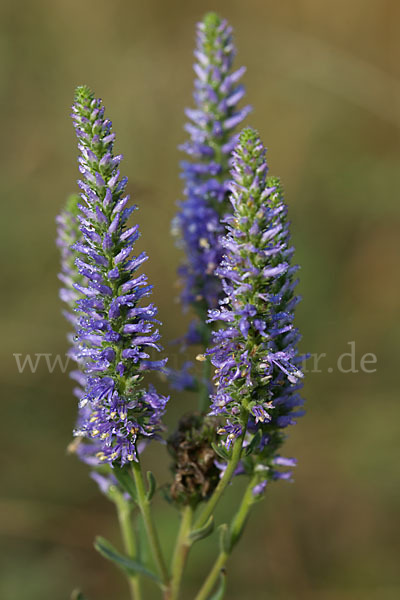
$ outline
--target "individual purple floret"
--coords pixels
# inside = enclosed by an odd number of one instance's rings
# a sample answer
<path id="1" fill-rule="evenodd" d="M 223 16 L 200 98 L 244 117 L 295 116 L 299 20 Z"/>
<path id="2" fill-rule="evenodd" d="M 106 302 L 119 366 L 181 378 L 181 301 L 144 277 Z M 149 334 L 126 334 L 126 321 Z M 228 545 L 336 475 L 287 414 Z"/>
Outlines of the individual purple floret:
<path id="1" fill-rule="evenodd" d="M 136 207 L 128 207 L 129 196 L 125 194 L 127 178 L 120 178 L 119 165 L 123 157 L 113 155 L 114 135 L 111 130 L 111 122 L 104 118 L 104 107 L 86 86 L 77 88 L 72 116 L 74 121 L 80 153 L 79 161 L 82 180 L 78 182 L 82 191 L 78 217 L 82 239 L 76 242 L 72 248 L 77 254 L 75 264 L 79 274 L 87 280 L 85 284 L 75 283 L 74 287 L 82 298 L 76 302 L 79 315 L 76 332 L 76 338 L 86 380 L 86 391 L 80 402 L 80 425 L 74 434 L 95 442 L 97 448 L 96 459 L 102 462 L 121 465 L 137 459 L 137 443 L 139 439 L 155 437 L 160 428 L 167 398 L 159 395 L 152 386 L 146 389 L 141 385 L 145 371 L 163 369 L 166 360 L 152 360 L 149 352 L 161 350 L 159 332 L 155 330 L 157 309 L 153 304 L 143 306 L 140 300 L 151 294 L 152 286 L 148 285 L 146 275 L 136 275 L 137 268 L 148 259 L 145 253 L 133 257 L 133 246 L 139 236 L 138 225 L 128 227 L 127 220 Z M 79 453 L 85 458 L 85 444 Z"/>
<path id="2" fill-rule="evenodd" d="M 218 308 L 209 311 L 209 321 L 219 323 L 220 328 L 213 333 L 213 347 L 207 351 L 216 370 L 214 380 L 217 392 L 212 396 L 211 414 L 225 418 L 225 424 L 220 430 L 227 448 L 247 429 L 245 445 L 256 457 L 256 463 L 266 465 L 269 478 L 288 477 L 274 467 L 294 465 L 293 459 L 283 459 L 276 454 L 283 440 L 282 429 L 295 422 L 295 418 L 301 414 L 297 409 L 303 402 L 299 393 L 302 378 L 301 365 L 303 357 L 298 354 L 297 345 L 300 338 L 298 331 L 293 325 L 294 311 L 299 298 L 293 293 L 297 282 L 293 277 L 298 267 L 291 265 L 294 250 L 290 243 L 289 224 L 287 220 L 287 208 L 283 200 L 280 183 L 277 178 L 267 178 L 266 151 L 254 129 L 244 129 L 234 153 L 231 192 L 233 215 L 226 218 L 228 232 L 222 242 L 225 252 L 224 258 L 216 273 L 221 279 L 225 295 Z"/>
<path id="3" fill-rule="evenodd" d="M 214 272 L 221 260 L 223 251 L 219 239 L 225 230 L 220 220 L 231 208 L 228 198 L 228 185 L 231 153 L 237 140 L 235 129 L 250 111 L 249 105 L 238 110 L 237 105 L 246 92 L 239 81 L 246 69 L 233 70 L 233 62 L 236 51 L 232 39 L 232 28 L 214 13 L 208 13 L 197 28 L 197 47 L 195 53 L 196 61 L 194 68 L 196 75 L 194 96 L 195 108 L 185 110 L 189 121 L 185 127 L 191 138 L 181 148 L 188 156 L 188 160 L 182 163 L 182 176 L 185 181 L 184 200 L 179 203 L 179 210 L 173 225 L 173 231 L 178 235 L 186 255 L 184 264 L 180 269 L 184 287 L 181 300 L 185 306 L 192 306 L 200 319 L 191 328 L 188 343 L 208 343 L 210 326 L 204 326 L 207 310 L 217 306 L 222 293 L 221 282 Z"/>

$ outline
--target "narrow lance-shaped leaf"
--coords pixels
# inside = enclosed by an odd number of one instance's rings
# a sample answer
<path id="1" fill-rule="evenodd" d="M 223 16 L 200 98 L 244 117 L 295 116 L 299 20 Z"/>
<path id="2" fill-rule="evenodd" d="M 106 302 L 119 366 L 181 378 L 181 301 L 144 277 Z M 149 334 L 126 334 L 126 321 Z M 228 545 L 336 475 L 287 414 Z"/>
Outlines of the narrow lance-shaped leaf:
<path id="1" fill-rule="evenodd" d="M 160 585 L 161 582 L 159 577 L 140 562 L 124 555 L 114 548 L 114 547 L 109 541 L 102 537 L 98 536 L 95 540 L 94 545 L 95 549 L 105 558 L 117 565 L 120 569 L 129 575 L 142 574 Z"/>
<path id="2" fill-rule="evenodd" d="M 194 542 L 198 541 L 207 537 L 213 532 L 214 528 L 214 519 L 213 515 L 211 515 L 203 527 L 200 528 L 192 531 L 189 536 L 190 540 Z"/>

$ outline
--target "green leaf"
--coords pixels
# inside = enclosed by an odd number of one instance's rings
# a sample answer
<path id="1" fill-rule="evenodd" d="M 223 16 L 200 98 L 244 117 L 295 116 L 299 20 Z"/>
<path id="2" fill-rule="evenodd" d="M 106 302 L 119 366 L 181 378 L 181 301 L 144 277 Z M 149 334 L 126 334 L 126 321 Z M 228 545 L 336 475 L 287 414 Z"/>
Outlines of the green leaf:
<path id="1" fill-rule="evenodd" d="M 133 479 L 130 473 L 125 467 L 120 468 L 120 467 L 115 466 L 113 470 L 113 474 L 124 491 L 128 493 L 132 500 L 137 503 L 137 493 L 135 484 Z"/>
<path id="2" fill-rule="evenodd" d="M 95 548 L 102 556 L 116 564 L 122 571 L 129 575 L 142 574 L 159 584 L 162 583 L 161 582 L 157 575 L 148 569 L 140 562 L 124 555 L 117 551 L 109 541 L 102 537 L 98 536 L 95 540 L 94 545 Z"/>
<path id="3" fill-rule="evenodd" d="M 223 524 L 219 526 L 219 538 L 220 552 L 224 552 L 229 554 L 231 549 L 231 537 L 228 525 L 227 524 Z"/>
<path id="4" fill-rule="evenodd" d="M 251 441 L 245 449 L 245 456 L 249 456 L 259 444 L 261 440 L 262 434 L 261 430 L 259 428 L 256 433 L 253 437 Z"/>
<path id="5" fill-rule="evenodd" d="M 214 528 L 214 520 L 213 515 L 211 515 L 205 524 L 205 525 L 197 529 L 192 531 L 189 535 L 190 540 L 193 542 L 199 541 L 199 540 L 203 539 L 208 536 L 213 532 Z"/>
<path id="6" fill-rule="evenodd" d="M 219 446 L 213 442 L 212 441 L 211 445 L 215 453 L 221 458 L 226 461 L 227 461 L 231 458 L 229 453 L 224 446 Z"/>
<path id="7" fill-rule="evenodd" d="M 219 583 L 218 588 L 215 593 L 211 596 L 209 600 L 223 600 L 226 590 L 226 573 L 225 568 L 221 569 Z"/>
<path id="8" fill-rule="evenodd" d="M 156 480 L 153 473 L 151 471 L 147 471 L 147 479 L 148 485 L 147 498 L 150 502 L 156 490 Z"/>

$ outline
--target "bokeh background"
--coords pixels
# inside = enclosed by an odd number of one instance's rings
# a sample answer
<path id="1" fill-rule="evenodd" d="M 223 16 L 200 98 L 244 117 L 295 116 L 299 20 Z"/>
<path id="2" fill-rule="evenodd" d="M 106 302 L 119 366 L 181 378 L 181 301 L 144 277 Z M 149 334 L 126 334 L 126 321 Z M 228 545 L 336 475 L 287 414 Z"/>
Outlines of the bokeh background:
<path id="1" fill-rule="evenodd" d="M 87 0 L 2 0 L 0 9 L 1 185 L 1 383 L 0 599 L 5 600 L 67 600 L 73 588 L 82 587 L 90 600 L 125 600 L 128 592 L 118 573 L 92 550 L 93 535 L 100 533 L 119 543 L 112 505 L 100 496 L 85 467 L 65 452 L 76 413 L 69 377 L 56 368 L 51 374 L 42 360 L 35 373 L 19 372 L 13 354 L 66 353 L 66 326 L 59 309 L 54 219 L 68 194 L 76 190 L 77 169 L 74 133 L 68 116 L 75 85 L 87 83 L 103 98 L 117 134 L 117 150 L 125 154 L 123 171 L 130 177 L 130 189 L 141 210 L 136 214 L 143 234 L 139 245 L 152 257 L 145 269 L 155 286 L 154 299 L 160 307 L 165 344 L 184 333 L 188 318 L 181 318 L 174 275 L 180 258 L 168 231 L 181 190 L 178 144 L 186 138 L 182 128 L 184 107 L 191 104 L 194 24 L 207 10 L 216 9 L 233 24 L 239 51 L 237 65 L 247 65 L 245 83 L 254 112 L 246 122 L 257 127 L 267 145 L 271 173 L 282 176 L 289 205 L 298 261 L 302 264 L 300 291 L 303 297 L 296 322 L 303 332 L 303 350 L 327 355 L 306 380 L 307 416 L 291 431 L 285 454 L 299 457 L 295 484 L 271 485 L 265 502 L 255 508 L 243 541 L 230 561 L 228 600 L 390 600 L 400 598 L 399 454 L 398 365 L 399 354 L 400 96 L 400 3 L 396 0 L 291 0 L 159 1 Z M 190 600 L 211 560 L 211 542 L 193 553 L 183 599 Z M 162 484 L 168 480 L 168 460 L 161 448 L 151 450 L 146 460 Z M 175 510 L 160 504 L 158 515 L 169 547 L 177 523 Z M 167 419 L 169 424 L 194 403 L 190 395 L 178 394 L 172 398 Z M 338 371 L 337 358 L 348 350 L 354 340 L 357 374 Z M 361 372 L 360 359 L 366 352 L 377 355 L 376 373 Z M 231 506 L 241 482 L 228 490 Z M 342 364 L 350 369 L 350 356 Z"/>

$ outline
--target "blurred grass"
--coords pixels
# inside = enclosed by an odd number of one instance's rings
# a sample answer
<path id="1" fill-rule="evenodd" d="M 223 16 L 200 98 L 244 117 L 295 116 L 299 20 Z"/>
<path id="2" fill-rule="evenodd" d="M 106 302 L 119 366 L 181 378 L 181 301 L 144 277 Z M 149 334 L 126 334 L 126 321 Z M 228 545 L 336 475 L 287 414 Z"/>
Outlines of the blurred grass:
<path id="1" fill-rule="evenodd" d="M 267 145 L 271 172 L 282 177 L 291 213 L 293 236 L 302 270 L 298 324 L 304 335 L 303 348 L 313 353 L 328 353 L 319 373 L 309 375 L 306 382 L 307 416 L 291 431 L 286 452 L 299 458 L 295 485 L 275 485 L 253 515 L 244 539 L 229 566 L 229 600 L 392 600 L 400 596 L 398 499 L 399 495 L 397 361 L 399 332 L 399 125 L 400 73 L 398 28 L 400 5 L 396 0 L 338 0 L 333 4 L 311 0 L 282 3 L 255 0 L 206 2 L 94 0 L 64 2 L 19 0 L 0 4 L 0 95 L 3 107 L 0 176 L 3 202 L 0 243 L 3 291 L 1 317 L 2 346 L 0 367 L 3 394 L 0 515 L 1 557 L 0 599 L 45 600 L 67 598 L 74 587 L 81 586 L 92 600 L 127 597 L 119 575 L 92 551 L 92 540 L 97 532 L 118 540 L 111 505 L 99 496 L 84 467 L 65 454 L 75 413 L 69 378 L 59 372 L 18 373 L 13 353 L 65 353 L 65 325 L 59 310 L 54 218 L 68 194 L 76 189 L 77 168 L 74 134 L 68 117 L 74 86 L 86 82 L 102 97 L 113 121 L 131 191 L 140 208 L 137 216 L 143 236 L 140 245 L 151 257 L 146 270 L 155 286 L 155 301 L 159 303 L 165 342 L 182 334 L 187 322 L 176 303 L 175 271 L 180 258 L 167 230 L 181 192 L 176 145 L 183 140 L 183 108 L 191 102 L 194 24 L 206 10 L 217 9 L 233 23 L 239 49 L 238 64 L 248 65 L 245 81 L 254 112 L 247 121 L 259 129 Z M 370 351 L 379 357 L 376 374 L 327 372 L 354 339 L 357 358 Z M 194 551 L 184 598 L 191 598 L 210 559 L 211 543 Z M 147 459 L 162 483 L 167 479 L 168 461 L 153 447 Z M 160 506 L 159 521 L 163 521 L 168 545 L 177 527 L 173 508 Z M 193 399 L 180 395 L 171 401 L 168 423 L 189 408 Z M 231 507 L 238 481 L 229 492 Z"/>

